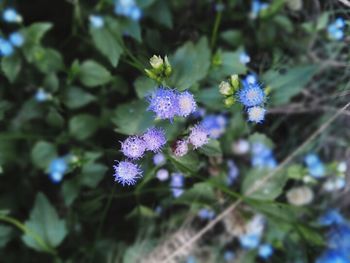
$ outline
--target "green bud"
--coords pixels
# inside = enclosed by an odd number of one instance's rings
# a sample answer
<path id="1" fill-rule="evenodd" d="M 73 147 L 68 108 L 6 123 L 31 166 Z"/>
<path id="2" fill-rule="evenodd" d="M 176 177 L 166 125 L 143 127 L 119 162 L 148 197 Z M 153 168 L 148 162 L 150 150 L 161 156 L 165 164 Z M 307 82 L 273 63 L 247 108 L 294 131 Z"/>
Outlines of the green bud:
<path id="1" fill-rule="evenodd" d="M 167 56 L 166 55 L 164 59 L 165 61 L 165 72 L 164 72 L 166 77 L 169 77 L 170 76 L 172 72 L 172 68 L 169 61 Z"/>
<path id="2" fill-rule="evenodd" d="M 265 95 L 269 95 L 271 92 L 271 86 L 266 86 L 264 90 Z"/>
<path id="3" fill-rule="evenodd" d="M 230 82 L 233 89 L 235 91 L 239 89 L 239 84 L 240 84 L 239 80 L 239 76 L 236 74 L 232 75 L 230 77 Z"/>
<path id="4" fill-rule="evenodd" d="M 157 80 L 158 77 L 157 76 L 152 70 L 145 69 L 145 71 L 148 77 L 154 80 Z"/>
<path id="5" fill-rule="evenodd" d="M 149 61 L 151 65 L 154 69 L 159 69 L 163 67 L 164 63 L 163 59 L 159 56 L 153 55 L 150 59 L 150 61 Z"/>
<path id="6" fill-rule="evenodd" d="M 222 81 L 219 86 L 219 90 L 222 95 L 228 96 L 232 95 L 234 91 L 233 89 L 229 83 L 225 81 Z"/>
<path id="7" fill-rule="evenodd" d="M 224 102 L 225 106 L 229 107 L 233 105 L 236 101 L 234 97 L 232 96 L 229 97 L 224 100 Z"/>

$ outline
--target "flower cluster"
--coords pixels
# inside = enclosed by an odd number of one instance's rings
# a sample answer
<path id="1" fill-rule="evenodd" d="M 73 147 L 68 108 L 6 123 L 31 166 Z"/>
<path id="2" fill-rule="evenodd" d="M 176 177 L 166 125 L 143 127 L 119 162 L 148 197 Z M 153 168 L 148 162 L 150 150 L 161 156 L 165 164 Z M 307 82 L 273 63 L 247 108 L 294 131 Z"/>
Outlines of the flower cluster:
<path id="1" fill-rule="evenodd" d="M 22 47 L 25 41 L 24 37 L 21 32 L 15 31 L 10 34 L 7 39 L 0 37 L 0 56 L 2 56 L 6 57 L 10 56 L 14 53 L 16 46 L 17 48 Z M 22 16 L 18 14 L 16 10 L 11 8 L 8 8 L 3 11 L 3 20 L 8 23 L 18 23 L 22 22 Z"/>
<path id="2" fill-rule="evenodd" d="M 221 94 L 226 96 L 225 102 L 226 106 L 231 106 L 237 101 L 241 103 L 245 108 L 248 116 L 248 120 L 255 123 L 260 123 L 264 121 L 266 112 L 264 105 L 266 98 L 265 93 L 258 81 L 255 75 L 249 74 L 240 82 L 237 75 L 232 75 L 229 82 L 224 81 L 220 83 L 219 89 Z"/>
<path id="3" fill-rule="evenodd" d="M 152 95 L 148 97 L 149 105 L 148 109 L 154 112 L 157 118 L 162 119 L 172 119 L 176 116 L 187 117 L 192 113 L 195 112 L 197 107 L 193 95 L 187 91 L 183 92 L 179 92 L 174 90 L 162 87 L 158 87 L 153 93 Z"/>
<path id="4" fill-rule="evenodd" d="M 164 57 L 164 59 L 159 56 L 154 55 L 150 58 L 149 62 L 153 68 L 149 69 L 145 69 L 147 76 L 156 81 L 159 83 L 161 83 L 170 76 L 172 72 L 172 68 L 170 64 L 167 56 Z"/>
<path id="5" fill-rule="evenodd" d="M 275 157 L 274 157 L 272 149 L 263 143 L 259 142 L 257 142 L 252 144 L 251 148 L 252 156 L 251 162 L 253 167 L 260 168 L 265 168 L 272 169 L 276 167 L 277 163 Z"/>
<path id="6" fill-rule="evenodd" d="M 49 176 L 53 183 L 59 183 L 62 179 L 68 168 L 68 165 L 65 157 L 60 157 L 52 160 L 49 165 L 48 170 Z"/>
<path id="7" fill-rule="evenodd" d="M 114 10 L 117 15 L 125 16 L 135 21 L 141 20 L 140 19 L 142 15 L 142 11 L 135 1 L 136 0 L 116 0 L 115 3 L 115 8 Z"/>
<path id="8" fill-rule="evenodd" d="M 185 178 L 184 177 L 181 173 L 174 173 L 171 175 L 170 188 L 172 193 L 175 198 L 177 198 L 183 194 L 184 190 L 183 191 L 184 182 Z"/>
<path id="9" fill-rule="evenodd" d="M 130 160 L 137 160 L 143 157 L 146 151 L 151 151 L 157 154 L 166 143 L 166 139 L 165 134 L 163 130 L 158 128 L 151 128 L 146 131 L 143 135 L 139 136 L 131 136 L 127 138 L 124 142 L 121 142 L 121 150 L 124 155 Z M 114 166 L 115 174 L 115 180 L 123 185 L 132 185 L 136 183 L 136 179 L 140 178 L 142 176 L 142 172 L 140 168 L 135 164 L 128 160 L 126 161 L 119 162 Z"/>
<path id="10" fill-rule="evenodd" d="M 343 18 L 337 18 L 333 23 L 329 24 L 329 25 L 327 28 L 328 35 L 330 39 L 339 40 L 343 39 L 344 37 L 345 21 Z"/>
<path id="11" fill-rule="evenodd" d="M 216 115 L 209 115 L 205 116 L 201 122 L 201 125 L 208 131 L 210 138 L 216 139 L 220 137 L 225 131 L 227 123 L 227 121 L 224 115 L 220 114 Z"/>
<path id="12" fill-rule="evenodd" d="M 348 221 L 337 211 L 331 210 L 321 217 L 320 221 L 321 225 L 331 227 L 328 233 L 327 242 L 327 249 L 323 253 L 317 260 L 316 263 L 329 263 L 334 262 L 345 263 L 349 262 L 350 252 L 350 225 Z"/>

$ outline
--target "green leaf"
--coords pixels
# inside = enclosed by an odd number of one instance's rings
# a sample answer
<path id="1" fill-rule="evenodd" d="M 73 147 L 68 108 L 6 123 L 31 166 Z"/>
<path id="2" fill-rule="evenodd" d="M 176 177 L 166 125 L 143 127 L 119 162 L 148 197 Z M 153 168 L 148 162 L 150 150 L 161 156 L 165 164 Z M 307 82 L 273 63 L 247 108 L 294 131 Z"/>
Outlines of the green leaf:
<path id="1" fill-rule="evenodd" d="M 229 44 L 230 44 L 235 47 L 240 45 L 242 41 L 242 33 L 238 30 L 228 30 L 223 32 L 222 32 L 220 36 L 223 40 Z"/>
<path id="2" fill-rule="evenodd" d="M 54 127 L 61 128 L 63 127 L 64 123 L 64 119 L 60 113 L 58 112 L 56 108 L 51 107 L 46 117 L 46 120 L 48 124 Z"/>
<path id="3" fill-rule="evenodd" d="M 214 191 L 212 187 L 209 183 L 205 182 L 200 182 L 202 183 L 198 183 L 194 184 L 192 188 L 184 192 L 177 201 L 181 202 L 181 203 L 185 202 L 192 205 L 194 208 L 193 204 L 199 204 L 199 207 L 196 208 L 198 208 L 205 204 L 210 204 L 214 203 L 216 199 Z"/>
<path id="4" fill-rule="evenodd" d="M 318 66 L 314 65 L 308 65 L 304 66 L 300 66 L 293 68 L 288 69 L 286 72 L 280 72 L 271 70 L 267 72 L 263 75 L 263 80 L 265 85 L 271 87 L 271 93 L 269 96 L 269 104 L 277 106 L 289 102 L 291 98 L 298 94 L 311 79 L 314 76 L 318 69 Z"/>
<path id="5" fill-rule="evenodd" d="M 44 194 L 39 192 L 36 197 L 34 206 L 30 214 L 29 221 L 28 219 L 25 223 L 26 228 L 38 235 L 48 246 L 54 248 L 60 245 L 64 239 L 67 234 L 67 230 L 66 225 L 64 220 L 60 220 L 55 209 L 50 203 Z M 26 234 L 21 237 L 23 241 L 27 246 L 39 251 L 43 251 L 43 249 L 32 236 Z"/>
<path id="6" fill-rule="evenodd" d="M 107 83 L 111 80 L 111 75 L 109 71 L 104 67 L 98 63 L 92 60 L 87 60 L 81 64 L 79 74 L 80 80 L 85 86 L 90 87 L 94 87 L 106 84 Z"/>
<path id="7" fill-rule="evenodd" d="M 207 39 L 203 36 L 195 45 L 191 42 L 186 43 L 175 52 L 175 54 L 169 57 L 170 62 L 173 68 L 173 73 L 169 80 L 169 85 L 175 87 L 181 91 L 189 88 L 199 81 L 203 79 L 207 75 L 210 65 L 210 58 L 211 54 L 208 43 Z"/>
<path id="8" fill-rule="evenodd" d="M 296 179 L 297 180 L 301 180 L 306 174 L 305 168 L 301 165 L 297 164 L 293 164 L 287 168 L 287 174 L 288 178 Z"/>
<path id="9" fill-rule="evenodd" d="M 16 54 L 14 54 L 14 55 L 2 58 L 1 65 L 2 70 L 9 81 L 11 83 L 13 83 L 15 80 L 21 69 L 22 63 L 21 58 Z"/>
<path id="10" fill-rule="evenodd" d="M 236 50 L 238 51 L 232 52 L 221 52 L 219 56 L 220 56 L 221 60 L 221 64 L 213 68 L 211 72 L 211 77 L 215 78 L 216 79 L 222 79 L 233 74 L 245 74 L 247 70 L 246 66 L 239 61 L 240 53 L 244 50 L 240 49 Z"/>
<path id="11" fill-rule="evenodd" d="M 172 28 L 173 24 L 171 11 L 167 0 L 160 0 L 151 6 L 151 7 L 147 12 L 152 19 L 157 23 L 161 24 L 169 28 Z"/>
<path id="12" fill-rule="evenodd" d="M 36 143 L 32 149 L 31 153 L 31 157 L 33 164 L 39 168 L 43 169 L 47 168 L 51 160 L 55 158 L 57 155 L 56 147 L 52 144 L 48 142 L 44 141 L 40 141 Z"/>
<path id="13" fill-rule="evenodd" d="M 210 139 L 208 143 L 202 147 L 200 148 L 200 152 L 210 157 L 211 156 L 221 156 L 222 154 L 222 152 L 220 144 L 218 140 Z"/>
<path id="14" fill-rule="evenodd" d="M 74 179 L 72 179 L 64 181 L 63 185 L 62 186 L 62 195 L 64 199 L 64 202 L 66 206 L 70 206 L 78 196 L 80 191 L 80 185 L 77 181 L 75 177 Z"/>
<path id="15" fill-rule="evenodd" d="M 125 33 L 127 35 L 133 38 L 140 43 L 142 42 L 141 30 L 139 22 L 128 19 L 127 20 L 123 20 L 121 23 L 121 31 Z"/>
<path id="16" fill-rule="evenodd" d="M 106 166 L 98 163 L 94 163 L 88 162 L 90 163 L 87 163 L 83 166 L 82 173 L 79 179 L 81 184 L 88 187 L 93 188 L 95 188 L 98 184 L 103 178 L 105 174 L 108 169 Z"/>
<path id="17" fill-rule="evenodd" d="M 31 44 L 40 44 L 41 41 L 43 37 L 52 27 L 53 26 L 52 23 L 42 22 L 44 23 L 34 23 L 24 30 L 25 38 L 26 39 L 25 46 Z"/>
<path id="18" fill-rule="evenodd" d="M 143 132 L 148 128 L 152 126 L 154 118 L 153 113 L 147 111 L 147 105 L 146 101 L 134 101 L 120 105 L 116 110 L 112 121 L 117 127 L 115 130 L 120 133 L 127 135 L 132 135 L 139 134 Z"/>
<path id="19" fill-rule="evenodd" d="M 137 218 L 143 217 L 144 218 L 153 218 L 157 216 L 157 215 L 154 210 L 151 209 L 145 206 L 141 205 L 140 205 L 136 207 L 126 216 L 126 219 Z"/>
<path id="20" fill-rule="evenodd" d="M 77 140 L 82 140 L 86 139 L 94 134 L 98 128 L 98 119 L 95 117 L 91 115 L 85 114 L 79 114 L 81 115 L 74 116 L 69 122 L 69 130 L 70 134 L 74 136 Z"/>
<path id="21" fill-rule="evenodd" d="M 217 87 L 212 87 L 214 88 L 202 89 L 197 93 L 195 95 L 196 101 L 202 103 L 208 107 L 209 108 L 215 110 L 222 110 L 224 104 L 223 100 L 224 100 L 223 96 L 219 93 L 219 88 Z"/>
<path id="22" fill-rule="evenodd" d="M 136 79 L 134 83 L 135 89 L 138 97 L 141 99 L 145 97 L 151 93 L 155 88 L 157 84 L 156 82 L 149 78 L 144 76 L 141 76 Z"/>
<path id="23" fill-rule="evenodd" d="M 69 87 L 66 92 L 65 97 L 66 98 L 62 101 L 67 105 L 68 108 L 73 109 L 77 109 L 83 107 L 92 102 L 96 100 L 96 97 L 80 88 L 76 87 Z"/>
<path id="24" fill-rule="evenodd" d="M 53 49 L 49 48 L 45 49 L 38 49 L 36 53 L 35 54 L 35 64 L 38 69 L 43 73 L 49 74 L 50 73 L 58 71 L 63 69 L 64 65 L 62 56 L 59 52 Z"/>
<path id="25" fill-rule="evenodd" d="M 181 172 L 188 174 L 192 174 L 196 172 L 200 169 L 199 165 L 199 161 L 198 157 L 196 153 L 191 152 L 182 157 L 176 157 L 172 155 L 169 156 L 170 158 L 171 163 L 175 166 L 175 168 Z"/>
<path id="26" fill-rule="evenodd" d="M 308 244 L 312 244 L 318 246 L 324 246 L 325 244 L 324 236 L 322 234 L 321 229 L 312 228 L 308 226 L 299 224 L 295 226 L 297 227 L 296 228 L 302 237 L 306 240 Z"/>
<path id="27" fill-rule="evenodd" d="M 271 177 L 272 170 L 266 169 L 251 169 L 245 176 L 242 185 L 241 189 L 243 194 L 251 198 L 263 200 L 273 200 L 281 194 L 286 183 L 288 178 L 285 174 L 280 172 L 275 174 Z M 255 191 L 251 193 L 252 189 Z"/>
<path id="28" fill-rule="evenodd" d="M 90 27 L 90 33 L 92 36 L 93 41 L 97 49 L 108 59 L 112 66 L 116 67 L 118 64 L 120 56 L 123 52 L 123 48 L 120 45 L 116 37 L 113 33 L 112 34 L 107 26 L 106 27 L 100 28 L 96 28 Z"/>
<path id="29" fill-rule="evenodd" d="M 7 226 L 0 225 L 0 248 L 3 248 L 9 242 L 12 237 L 12 235 L 13 231 L 11 227 Z"/>

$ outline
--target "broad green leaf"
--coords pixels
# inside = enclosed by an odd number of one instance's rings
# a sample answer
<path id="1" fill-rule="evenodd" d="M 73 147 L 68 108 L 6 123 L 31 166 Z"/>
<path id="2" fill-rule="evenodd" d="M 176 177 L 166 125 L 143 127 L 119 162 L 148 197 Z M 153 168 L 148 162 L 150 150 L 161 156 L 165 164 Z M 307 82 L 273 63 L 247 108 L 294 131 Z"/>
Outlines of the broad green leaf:
<path id="1" fill-rule="evenodd" d="M 46 118 L 46 122 L 50 125 L 54 127 L 61 128 L 63 127 L 65 121 L 63 117 L 58 111 L 56 108 L 51 107 L 48 112 Z"/>
<path id="2" fill-rule="evenodd" d="M 214 203 L 216 199 L 214 191 L 212 187 L 209 183 L 203 182 L 199 183 L 194 184 L 192 188 L 186 191 L 182 194 L 178 200 L 180 203 L 185 202 L 192 205 L 191 206 L 194 208 L 198 207 L 197 208 L 201 207 L 205 204 L 210 204 Z"/>
<path id="3" fill-rule="evenodd" d="M 220 36 L 221 36 L 222 39 L 229 44 L 235 47 L 240 45 L 242 41 L 242 33 L 238 30 L 226 30 L 228 31 L 223 31 Z"/>
<path id="4" fill-rule="evenodd" d="M 196 172 L 200 169 L 199 165 L 199 161 L 198 157 L 196 153 L 191 152 L 182 157 L 176 157 L 172 155 L 170 155 L 170 159 L 172 164 L 174 165 L 177 170 L 186 174 L 192 174 Z"/>
<path id="5" fill-rule="evenodd" d="M 156 82 L 149 78 L 144 76 L 141 76 L 136 79 L 134 83 L 134 86 L 138 97 L 141 99 L 151 94 L 151 93 L 155 88 L 157 84 Z"/>
<path id="6" fill-rule="evenodd" d="M 15 80 L 21 69 L 22 63 L 21 58 L 16 54 L 11 55 L 13 56 L 3 57 L 1 61 L 1 66 L 2 70 L 9 81 L 11 83 L 13 83 Z"/>
<path id="7" fill-rule="evenodd" d="M 99 28 L 95 28 L 91 27 L 90 29 L 90 33 L 92 36 L 92 38 L 97 49 L 108 59 L 112 66 L 116 67 L 118 64 L 120 56 L 123 52 L 123 50 L 114 34 L 110 32 L 109 28 L 106 26 L 107 27 Z"/>
<path id="8" fill-rule="evenodd" d="M 210 157 L 211 156 L 221 156 L 222 154 L 222 152 L 220 144 L 218 140 L 210 139 L 208 143 L 202 147 L 200 148 L 200 152 Z"/>
<path id="9" fill-rule="evenodd" d="M 77 181 L 75 177 L 74 179 L 66 180 L 64 182 L 62 186 L 62 195 L 64 199 L 64 202 L 66 206 L 70 206 L 78 196 L 80 191 L 80 185 Z"/>
<path id="10" fill-rule="evenodd" d="M 216 66 L 214 66 L 210 73 L 212 78 L 221 80 L 233 74 L 245 74 L 247 70 L 246 66 L 240 62 L 239 57 L 240 57 L 240 53 L 243 52 L 243 49 L 238 49 L 237 51 L 233 52 L 222 52 L 219 54 L 221 61 L 220 65 Z"/>
<path id="11" fill-rule="evenodd" d="M 275 174 L 271 176 L 273 170 L 265 169 L 251 169 L 245 176 L 241 187 L 242 193 L 248 197 L 263 200 L 273 200 L 281 194 L 286 183 L 288 178 L 285 174 L 280 172 Z"/>
<path id="12" fill-rule="evenodd" d="M 89 162 L 84 165 L 82 169 L 81 175 L 79 178 L 80 183 L 85 186 L 92 188 L 95 188 L 102 179 L 108 169 L 106 166 L 98 163 L 93 163 Z"/>
<path id="13" fill-rule="evenodd" d="M 36 143 L 32 149 L 31 154 L 31 159 L 35 166 L 42 169 L 47 169 L 48 166 L 51 160 L 57 156 L 57 154 L 56 147 L 51 143 L 44 141 L 40 141 Z"/>
<path id="14" fill-rule="evenodd" d="M 223 96 L 219 93 L 219 89 L 218 87 L 214 87 L 212 88 L 202 89 L 197 93 L 195 95 L 196 101 L 202 103 L 208 107 L 209 108 L 215 110 L 220 110 L 223 108 L 224 104 L 224 100 Z"/>
<path id="15" fill-rule="evenodd" d="M 116 110 L 113 119 L 112 117 L 112 121 L 116 126 L 116 132 L 121 133 L 127 135 L 132 135 L 139 134 L 145 131 L 145 130 L 153 125 L 154 116 L 152 112 L 147 111 L 147 102 L 139 100 L 141 101 L 132 101 L 132 102 L 120 105 Z"/>
<path id="16" fill-rule="evenodd" d="M 174 87 L 181 91 L 189 88 L 199 81 L 203 79 L 207 75 L 210 65 L 210 61 L 211 53 L 209 48 L 207 39 L 203 37 L 195 44 L 191 42 L 186 43 L 175 52 L 175 54 L 169 57 L 170 62 L 173 68 L 173 73 L 169 80 L 169 84 Z"/>
<path id="17" fill-rule="evenodd" d="M 263 76 L 263 81 L 265 85 L 271 87 L 271 94 L 269 94 L 269 104 L 274 105 L 280 105 L 289 102 L 291 98 L 298 94 L 311 79 L 317 71 L 318 67 L 315 65 L 307 65 L 305 66 L 300 66 L 288 69 L 284 72 L 280 72 L 272 70 L 266 72 Z"/>
<path id="18" fill-rule="evenodd" d="M 66 92 L 65 94 L 65 98 L 63 102 L 67 105 L 68 108 L 73 109 L 77 109 L 83 107 L 92 102 L 96 100 L 96 97 L 80 88 L 76 87 L 69 87 Z"/>
<path id="19" fill-rule="evenodd" d="M 43 37 L 52 27 L 53 26 L 52 23 L 43 22 L 41 23 L 34 23 L 24 30 L 25 38 L 26 40 L 25 45 L 30 44 L 40 44 L 41 41 Z"/>
<path id="20" fill-rule="evenodd" d="M 66 225 L 64 220 L 59 219 L 58 215 L 54 207 L 50 203 L 44 194 L 39 192 L 36 197 L 35 201 L 34 206 L 30 214 L 29 220 L 25 221 L 25 226 L 32 232 L 40 236 L 43 241 L 50 247 L 54 248 L 60 245 L 64 239 L 67 234 L 67 230 Z M 34 249 L 38 251 L 42 251 L 42 248 L 33 237 L 27 234 L 22 235 L 22 239 L 27 246 Z"/>
<path id="21" fill-rule="evenodd" d="M 11 227 L 3 225 L 0 225 L 0 248 L 3 248 L 9 242 L 12 237 L 13 229 Z"/>
<path id="22" fill-rule="evenodd" d="M 74 136 L 77 140 L 82 140 L 86 139 L 94 134 L 98 128 L 98 119 L 95 117 L 91 115 L 85 114 L 79 114 L 81 115 L 74 116 L 69 122 L 69 130 L 70 134 Z"/>
<path id="23" fill-rule="evenodd" d="M 120 25 L 121 27 L 121 29 L 124 34 L 133 38 L 140 43 L 142 42 L 141 28 L 139 22 L 128 19 L 127 20 L 123 20 Z"/>
<path id="24" fill-rule="evenodd" d="M 306 243 L 312 244 L 318 246 L 324 246 L 325 244 L 324 236 L 322 234 L 321 229 L 313 228 L 306 225 L 303 225 L 299 224 L 295 226 L 302 238 L 304 239 L 308 242 Z"/>
<path id="25" fill-rule="evenodd" d="M 64 65 L 62 56 L 59 52 L 53 49 L 49 48 L 45 49 L 38 49 L 34 55 L 35 57 L 35 64 L 38 69 L 43 73 L 50 73 L 58 71 L 63 69 Z"/>
<path id="26" fill-rule="evenodd" d="M 98 63 L 92 60 L 87 60 L 81 64 L 79 74 L 80 80 L 85 86 L 90 87 L 94 87 L 102 85 L 108 83 L 111 79 L 111 75 L 109 71 L 104 67 Z"/>
<path id="27" fill-rule="evenodd" d="M 307 172 L 303 166 L 298 164 L 293 164 L 287 168 L 287 175 L 288 177 L 293 179 L 300 180 L 307 174 Z"/>
<path id="28" fill-rule="evenodd" d="M 167 0 L 158 0 L 157 2 L 150 7 L 147 13 L 149 14 L 150 18 L 151 18 L 156 22 L 165 26 L 169 28 L 172 28 L 173 24 L 171 11 Z"/>

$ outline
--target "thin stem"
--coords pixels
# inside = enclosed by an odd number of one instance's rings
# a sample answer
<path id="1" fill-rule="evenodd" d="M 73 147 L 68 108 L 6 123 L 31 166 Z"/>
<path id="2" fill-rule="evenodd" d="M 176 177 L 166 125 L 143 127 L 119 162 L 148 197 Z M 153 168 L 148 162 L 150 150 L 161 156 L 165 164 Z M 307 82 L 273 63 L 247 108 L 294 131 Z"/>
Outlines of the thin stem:
<path id="1" fill-rule="evenodd" d="M 211 42 L 211 48 L 214 49 L 217 39 L 218 30 L 222 19 L 222 11 L 217 11 L 216 15 L 213 29 L 212 33 Z"/>

